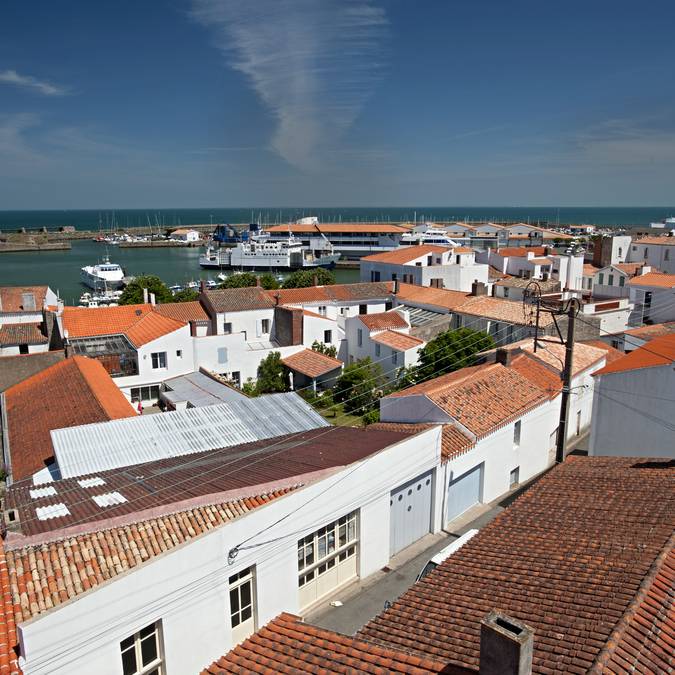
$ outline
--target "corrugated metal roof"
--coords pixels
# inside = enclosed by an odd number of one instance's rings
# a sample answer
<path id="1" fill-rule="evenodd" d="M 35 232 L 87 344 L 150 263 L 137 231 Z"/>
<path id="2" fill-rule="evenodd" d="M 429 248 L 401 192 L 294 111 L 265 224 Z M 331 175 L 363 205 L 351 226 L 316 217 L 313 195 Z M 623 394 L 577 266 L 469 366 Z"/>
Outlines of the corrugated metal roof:
<path id="1" fill-rule="evenodd" d="M 294 392 L 290 392 L 210 406 L 55 430 L 50 433 L 60 473 L 63 478 L 79 476 L 156 460 L 222 448 L 327 426 L 327 422 Z"/>
<path id="2" fill-rule="evenodd" d="M 180 402 L 189 402 L 192 407 L 200 407 L 216 405 L 224 402 L 226 403 L 247 399 L 246 395 L 235 389 L 219 382 L 205 374 L 198 371 L 167 380 L 164 384 L 171 389 L 160 393 L 161 397 L 175 405 Z"/>

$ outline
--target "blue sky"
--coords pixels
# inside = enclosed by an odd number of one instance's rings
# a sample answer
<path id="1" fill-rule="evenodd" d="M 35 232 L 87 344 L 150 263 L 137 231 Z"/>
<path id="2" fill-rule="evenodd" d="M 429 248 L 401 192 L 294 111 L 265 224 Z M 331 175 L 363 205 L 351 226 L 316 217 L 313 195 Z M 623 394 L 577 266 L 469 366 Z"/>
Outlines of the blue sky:
<path id="1" fill-rule="evenodd" d="M 145 2 L 28 1 L 2 4 L 0 11 L 0 208 L 117 208 L 222 206 L 513 205 L 658 205 L 672 203 L 675 169 L 675 60 L 672 39 L 675 9 L 673 0 L 566 2 L 411 0 L 176 0 Z"/>

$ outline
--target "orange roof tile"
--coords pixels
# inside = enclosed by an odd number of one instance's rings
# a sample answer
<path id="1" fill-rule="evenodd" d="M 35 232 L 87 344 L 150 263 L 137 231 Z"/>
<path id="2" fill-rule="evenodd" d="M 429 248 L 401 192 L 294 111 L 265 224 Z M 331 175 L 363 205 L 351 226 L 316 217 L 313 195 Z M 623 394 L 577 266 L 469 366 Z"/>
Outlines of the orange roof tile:
<path id="1" fill-rule="evenodd" d="M 0 288 L 0 312 L 12 313 L 26 311 L 38 312 L 42 311 L 48 289 L 48 286 L 5 286 Z M 29 309 L 23 306 L 23 300 L 24 294 L 32 294 L 35 301 L 35 308 Z"/>
<path id="2" fill-rule="evenodd" d="M 194 301 L 157 304 L 154 311 L 164 316 L 185 323 L 192 321 L 208 320 L 209 316 L 199 301 Z"/>
<path id="3" fill-rule="evenodd" d="M 586 276 L 593 276 L 602 268 L 594 266 L 593 264 L 585 263 L 583 266 L 583 275 Z"/>
<path id="4" fill-rule="evenodd" d="M 269 232 L 281 232 L 286 233 L 290 230 L 294 233 L 348 233 L 355 232 L 401 234 L 408 232 L 412 226 L 401 224 L 376 223 L 321 223 L 317 224 L 283 224 L 271 226 L 265 229 Z"/>
<path id="5" fill-rule="evenodd" d="M 422 257 L 433 254 L 441 254 L 453 251 L 449 247 L 427 244 L 421 245 L 403 246 L 396 249 L 375 254 L 361 258 L 362 261 L 375 262 L 382 262 L 396 264 L 405 264 Z"/>
<path id="6" fill-rule="evenodd" d="M 441 447 L 441 457 L 443 462 L 447 461 L 463 454 L 475 446 L 475 442 L 456 427 L 451 424 L 442 424 Z M 417 423 L 379 422 L 371 424 L 366 428 L 369 430 L 386 430 L 397 431 L 405 433 L 416 434 L 434 426 L 433 424 Z"/>
<path id="7" fill-rule="evenodd" d="M 401 650 L 381 647 L 366 640 L 344 635 L 304 623 L 301 618 L 287 613 L 282 613 L 235 648 L 202 671 L 200 675 L 218 675 L 252 673 L 288 673 L 324 675 L 362 673 L 366 675 L 402 674 L 411 675 L 426 675 L 445 672 L 446 664 L 431 657 L 416 656 Z"/>
<path id="8" fill-rule="evenodd" d="M 646 274 L 636 276 L 630 279 L 628 283 L 634 286 L 646 286 L 666 288 L 675 288 L 675 274 L 666 274 L 655 272 L 651 272 Z"/>
<path id="9" fill-rule="evenodd" d="M 470 247 L 456 247 L 452 250 L 454 254 L 462 254 L 475 253 L 474 249 Z"/>
<path id="10" fill-rule="evenodd" d="M 555 398 L 562 390 L 562 380 L 559 373 L 537 358 L 536 355 L 526 352 L 520 352 L 514 356 L 509 367 L 547 393 L 548 397 L 551 399 Z"/>
<path id="11" fill-rule="evenodd" d="M 648 340 L 664 335 L 675 333 L 675 322 L 666 322 L 664 323 L 647 325 L 625 331 L 625 335 L 635 336 L 641 339 Z"/>
<path id="12" fill-rule="evenodd" d="M 601 349 L 605 352 L 606 364 L 609 364 L 625 356 L 625 353 L 620 351 L 599 339 L 594 339 L 590 340 L 583 340 L 582 343 L 589 346 Z"/>
<path id="13" fill-rule="evenodd" d="M 508 368 L 499 363 L 492 363 L 465 368 L 391 394 L 390 398 L 417 395 L 426 396 L 479 439 L 489 434 L 549 399 L 547 393 L 514 370 Z"/>
<path id="14" fill-rule="evenodd" d="M 549 258 L 545 257 L 537 257 L 529 259 L 529 263 L 530 262 L 536 265 L 547 265 L 551 264 L 551 260 Z"/>
<path id="15" fill-rule="evenodd" d="M 122 334 L 127 336 L 134 346 L 139 347 L 183 327 L 185 323 L 156 312 L 151 304 L 125 305 L 95 308 L 65 307 L 63 311 L 63 328 L 68 331 L 68 338 L 72 339 L 96 336 Z"/>
<path id="16" fill-rule="evenodd" d="M 446 309 L 453 310 L 464 304 L 470 296 L 463 292 L 415 285 L 403 283 L 400 283 L 397 299 L 404 302 L 411 302 L 440 307 Z"/>
<path id="17" fill-rule="evenodd" d="M 380 299 L 385 300 L 391 296 L 393 286 L 392 282 L 363 282 L 365 283 L 342 284 L 273 290 L 265 291 L 269 297 L 281 305 L 310 303 L 355 302 Z"/>
<path id="18" fill-rule="evenodd" d="M 50 430 L 135 416 L 137 413 L 98 361 L 80 356 L 76 356 L 57 363 L 9 388 L 5 393 L 10 464 L 10 472 L 13 482 L 25 478 L 44 468 L 53 455 Z"/>
<path id="19" fill-rule="evenodd" d="M 665 236 L 647 236 L 640 239 L 634 240 L 632 244 L 664 245 L 671 246 L 675 246 L 675 237 Z"/>
<path id="20" fill-rule="evenodd" d="M 404 317 L 398 312 L 394 310 L 385 312 L 369 314 L 362 314 L 358 315 L 359 320 L 371 331 L 376 331 L 400 328 L 408 328 L 408 324 Z"/>
<path id="21" fill-rule="evenodd" d="M 18 664 L 18 640 L 15 617 L 18 609 L 13 600 L 4 547 L 0 540 L 0 628 L 0 675 L 21 675 L 21 670 Z"/>
<path id="22" fill-rule="evenodd" d="M 305 349 L 301 351 L 286 357 L 282 359 L 282 363 L 292 370 L 302 374 L 313 379 L 342 367 L 343 363 L 339 360 L 311 349 Z"/>
<path id="23" fill-rule="evenodd" d="M 529 247 L 505 247 L 497 249 L 495 252 L 503 257 L 527 257 L 528 253 L 532 253 L 536 256 L 542 256 L 547 254 L 547 247 L 539 246 L 531 246 Z"/>
<path id="24" fill-rule="evenodd" d="M 394 350 L 400 351 L 404 351 L 418 347 L 424 344 L 424 341 L 411 335 L 391 330 L 385 330 L 374 335 L 370 338 L 374 341 L 389 347 Z"/>
<path id="25" fill-rule="evenodd" d="M 528 326 L 534 324 L 534 317 L 532 308 L 520 302 L 489 296 L 468 296 L 463 304 L 455 310 L 459 313 L 482 317 L 511 324 Z M 546 313 L 541 313 L 539 320 L 540 327 L 545 327 L 553 324 L 553 315 Z"/>
<path id="26" fill-rule="evenodd" d="M 0 345 L 6 346 L 26 344 L 31 345 L 49 343 L 49 338 L 43 332 L 43 323 L 17 323 L 15 324 L 8 324 L 0 325 Z"/>
<path id="27" fill-rule="evenodd" d="M 669 365 L 675 362 L 675 333 L 655 338 L 646 345 L 632 351 L 626 354 L 621 358 L 616 360 L 594 373 L 594 375 L 603 375 L 612 373 L 623 372 L 645 368 L 655 367 Z"/>

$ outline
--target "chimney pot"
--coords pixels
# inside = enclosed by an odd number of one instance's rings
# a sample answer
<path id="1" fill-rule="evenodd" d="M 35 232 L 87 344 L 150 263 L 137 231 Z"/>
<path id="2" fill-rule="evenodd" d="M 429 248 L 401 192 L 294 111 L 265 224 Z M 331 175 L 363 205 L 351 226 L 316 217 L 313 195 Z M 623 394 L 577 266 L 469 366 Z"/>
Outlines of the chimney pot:
<path id="1" fill-rule="evenodd" d="M 512 357 L 513 355 L 511 350 L 503 348 L 498 348 L 495 353 L 495 358 L 496 362 L 508 367 L 511 365 Z"/>
<path id="2" fill-rule="evenodd" d="M 479 675 L 529 675 L 532 671 L 532 659 L 534 630 L 527 625 L 502 613 L 492 610 L 481 623 L 480 658 Z"/>
<path id="3" fill-rule="evenodd" d="M 148 289 L 147 288 L 143 288 L 143 298 L 144 304 L 147 304 L 149 301 L 148 293 Z"/>
<path id="4" fill-rule="evenodd" d="M 313 276 L 313 286 L 318 286 L 318 276 L 319 275 L 315 274 Z"/>
<path id="5" fill-rule="evenodd" d="M 485 283 L 476 280 L 472 283 L 472 287 L 471 294 L 473 296 L 478 296 L 487 295 L 487 288 Z"/>
<path id="6" fill-rule="evenodd" d="M 204 293 L 206 289 L 206 285 L 204 280 L 202 278 L 200 281 L 200 293 Z"/>
<path id="7" fill-rule="evenodd" d="M 153 305 L 153 307 L 156 303 L 155 293 L 154 295 L 154 293 L 150 293 L 149 296 L 151 305 Z"/>
<path id="8" fill-rule="evenodd" d="M 396 278 L 393 282 L 392 291 L 393 295 L 397 295 L 399 291 L 399 280 L 397 279 Z"/>

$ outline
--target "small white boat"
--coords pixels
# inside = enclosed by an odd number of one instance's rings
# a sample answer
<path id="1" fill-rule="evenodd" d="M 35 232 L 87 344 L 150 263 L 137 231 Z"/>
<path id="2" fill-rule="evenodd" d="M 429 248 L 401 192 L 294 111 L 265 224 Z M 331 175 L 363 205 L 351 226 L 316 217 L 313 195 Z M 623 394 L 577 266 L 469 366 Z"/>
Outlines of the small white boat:
<path id="1" fill-rule="evenodd" d="M 208 279 L 205 283 L 206 287 L 209 289 L 214 289 L 218 287 L 218 282 L 212 279 Z"/>
<path id="2" fill-rule="evenodd" d="M 402 246 L 424 244 L 431 244 L 452 247 L 458 247 L 457 243 L 449 237 L 447 231 L 441 228 L 433 227 L 429 227 L 423 231 L 407 233 L 401 236 L 400 245 Z"/>
<path id="3" fill-rule="evenodd" d="M 200 286 L 200 283 L 194 280 L 190 280 L 186 285 L 186 288 L 190 290 L 199 290 Z"/>
<path id="4" fill-rule="evenodd" d="M 81 281 L 86 285 L 94 290 L 99 290 L 118 289 L 124 285 L 125 274 L 121 266 L 115 263 L 111 263 L 107 255 L 102 262 L 92 266 L 86 266 L 81 269 Z"/>
<path id="5" fill-rule="evenodd" d="M 169 287 L 169 290 L 174 294 L 175 294 L 183 290 L 183 288 L 181 285 L 177 285 L 177 284 Z"/>

